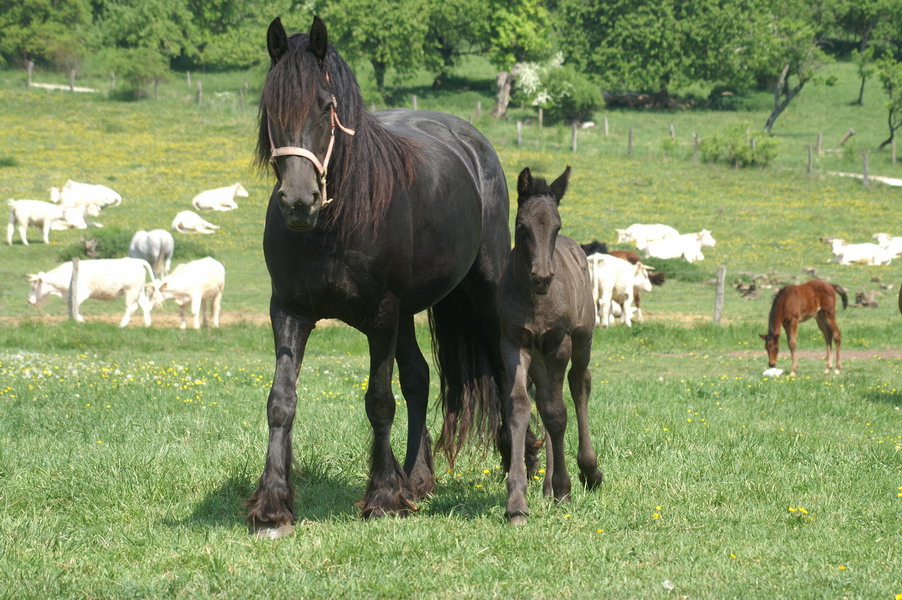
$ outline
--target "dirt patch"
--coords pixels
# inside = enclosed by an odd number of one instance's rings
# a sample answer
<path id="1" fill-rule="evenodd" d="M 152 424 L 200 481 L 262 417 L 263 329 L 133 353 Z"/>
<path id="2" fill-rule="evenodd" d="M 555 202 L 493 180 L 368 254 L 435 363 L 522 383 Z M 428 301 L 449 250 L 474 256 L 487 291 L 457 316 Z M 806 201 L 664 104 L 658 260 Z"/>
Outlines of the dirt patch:
<path id="1" fill-rule="evenodd" d="M 876 358 L 889 359 L 902 359 L 902 349 L 866 350 L 848 350 L 842 349 L 840 355 L 842 360 L 859 360 Z M 797 350 L 796 354 L 800 359 L 813 360 L 823 360 L 825 357 L 825 350 Z M 722 354 L 731 357 L 741 356 L 746 357 L 755 355 L 755 352 L 745 351 L 738 351 Z M 779 356 L 789 359 L 790 355 L 789 351 L 781 349 Z M 763 347 L 759 353 L 763 361 L 767 360 L 766 354 Z"/>

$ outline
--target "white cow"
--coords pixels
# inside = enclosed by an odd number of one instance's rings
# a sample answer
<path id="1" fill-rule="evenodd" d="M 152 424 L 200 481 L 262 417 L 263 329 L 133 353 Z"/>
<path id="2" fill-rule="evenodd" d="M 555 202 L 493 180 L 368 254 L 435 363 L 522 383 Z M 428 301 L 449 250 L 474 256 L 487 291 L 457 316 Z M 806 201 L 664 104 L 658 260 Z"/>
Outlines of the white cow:
<path id="1" fill-rule="evenodd" d="M 225 268 L 220 262 L 210 257 L 179 265 L 167 276 L 148 286 L 148 294 L 154 306 L 161 306 L 166 299 L 172 298 L 179 307 L 181 322 L 180 329 L 186 329 L 187 324 L 185 310 L 186 306 L 190 306 L 194 329 L 200 329 L 199 316 L 203 318 L 204 325 L 208 325 L 207 313 L 210 313 L 213 327 L 219 327 L 219 319 L 221 303 L 225 280 Z"/>
<path id="2" fill-rule="evenodd" d="M 700 248 L 716 246 L 716 242 L 709 230 L 704 229 L 699 232 L 684 234 L 675 237 L 649 242 L 645 250 L 645 258 L 653 257 L 664 259 L 677 258 L 681 257 L 690 263 L 705 259 Z"/>
<path id="3" fill-rule="evenodd" d="M 902 256 L 902 236 L 891 236 L 886 233 L 878 233 L 873 235 L 873 237 L 879 246 L 887 250 L 894 258 Z"/>
<path id="4" fill-rule="evenodd" d="M 213 234 L 220 227 L 205 220 L 196 213 L 192 211 L 186 210 L 178 213 L 172 223 L 172 229 L 181 233 L 190 233 Z"/>
<path id="5" fill-rule="evenodd" d="M 50 187 L 51 202 L 72 207 L 87 204 L 92 204 L 102 208 L 109 206 L 118 206 L 122 199 L 120 194 L 106 186 L 98 184 L 89 184 L 77 182 L 69 179 L 62 188 Z"/>
<path id="6" fill-rule="evenodd" d="M 848 244 L 843 239 L 832 239 L 831 242 L 834 258 L 830 261 L 845 265 L 857 264 L 874 265 L 889 265 L 894 256 L 888 250 L 876 244 L 870 243 Z"/>
<path id="7" fill-rule="evenodd" d="M 640 262 L 634 265 L 626 260 L 606 254 L 595 253 L 587 257 L 589 272 L 596 309 L 596 324 L 606 328 L 612 324 L 613 304 L 620 304 L 622 322 L 630 328 L 632 321 L 634 293 L 636 289 L 650 292 L 652 288 L 647 272 L 652 269 Z"/>
<path id="8" fill-rule="evenodd" d="M 634 243 L 639 250 L 644 250 L 649 242 L 662 239 L 673 237 L 680 235 L 676 229 L 670 226 L 662 224 L 634 224 L 624 229 L 616 229 L 618 236 L 618 243 Z"/>
<path id="9" fill-rule="evenodd" d="M 164 275 L 169 272 L 174 249 L 174 238 L 168 231 L 161 229 L 155 229 L 150 231 L 139 230 L 134 235 L 130 243 L 128 253 L 129 257 L 144 259 L 153 266 L 154 273 L 158 276 Z"/>
<path id="10" fill-rule="evenodd" d="M 17 227 L 23 244 L 28 246 L 27 235 L 27 230 L 29 226 L 42 229 L 42 238 L 44 243 L 49 243 L 49 230 L 58 228 L 63 229 L 73 228 L 80 229 L 86 229 L 89 225 L 85 218 L 89 216 L 98 216 L 99 209 L 91 206 L 65 207 L 42 201 L 22 199 L 24 200 L 8 200 L 10 211 L 7 233 L 7 244 L 12 245 L 13 232 Z"/>
<path id="11" fill-rule="evenodd" d="M 249 194 L 240 182 L 233 185 L 204 191 L 195 196 L 192 201 L 193 206 L 197 210 L 230 211 L 238 208 L 235 198 L 247 198 Z"/>
<path id="12" fill-rule="evenodd" d="M 146 275 L 150 276 L 151 282 L 155 281 L 151 267 L 146 261 L 134 258 L 83 260 L 79 262 L 77 287 L 74 297 L 76 322 L 84 322 L 84 318 L 79 314 L 80 305 L 87 299 L 111 300 L 124 295 L 126 310 L 119 326 L 124 327 L 128 324 L 133 313 L 140 307 L 143 313 L 145 327 L 151 325 L 150 312 L 153 306 L 145 294 Z M 59 296 L 68 303 L 72 273 L 72 262 L 68 261 L 49 271 L 28 275 L 31 286 L 28 298 L 29 305 L 37 306 L 49 295 Z"/>

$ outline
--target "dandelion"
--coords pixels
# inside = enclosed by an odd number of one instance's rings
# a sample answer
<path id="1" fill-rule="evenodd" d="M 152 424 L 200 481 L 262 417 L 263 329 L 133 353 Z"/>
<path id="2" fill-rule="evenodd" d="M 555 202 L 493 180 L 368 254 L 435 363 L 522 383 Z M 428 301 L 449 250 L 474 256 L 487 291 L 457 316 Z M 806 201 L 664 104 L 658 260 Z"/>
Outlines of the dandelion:
<path id="1" fill-rule="evenodd" d="M 729 556 L 730 558 L 735 559 L 737 557 L 734 553 L 730 553 Z"/>
<path id="2" fill-rule="evenodd" d="M 653 513 L 652 518 L 656 520 L 657 520 L 660 518 L 660 514 L 656 512 L 657 513 Z"/>
<path id="3" fill-rule="evenodd" d="M 847 567 L 843 565 L 839 565 L 837 568 L 839 569 L 837 570 L 843 571 L 847 569 Z"/>
<path id="4" fill-rule="evenodd" d="M 604 530 L 599 528 L 599 529 L 596 530 L 597 533 L 604 533 Z"/>

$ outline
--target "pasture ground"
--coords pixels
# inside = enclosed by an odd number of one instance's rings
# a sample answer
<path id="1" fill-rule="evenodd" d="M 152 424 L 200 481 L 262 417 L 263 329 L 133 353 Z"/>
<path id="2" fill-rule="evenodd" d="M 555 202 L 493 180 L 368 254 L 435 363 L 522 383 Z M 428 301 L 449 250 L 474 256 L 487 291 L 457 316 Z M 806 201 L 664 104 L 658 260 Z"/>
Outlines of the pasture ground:
<path id="1" fill-rule="evenodd" d="M 901 261 L 889 267 L 844 267 L 830 263 L 824 234 L 864 242 L 878 230 L 900 235 L 899 189 L 826 176 L 825 170 L 855 170 L 859 156 L 827 153 L 808 176 L 798 151 L 822 129 L 828 141 L 853 126 L 870 146 L 882 140 L 885 116 L 875 93 L 864 111 L 839 104 L 858 95 L 855 81 L 799 97 L 774 128 L 786 153 L 767 171 L 694 164 L 686 151 L 691 130 L 704 134 L 735 120 L 764 123 L 762 110 L 736 113 L 612 113 L 612 121 L 646 132 L 632 156 L 625 156 L 624 126 L 607 142 L 594 130 L 570 153 L 568 128 L 549 128 L 514 146 L 511 124 L 476 120 L 496 144 L 509 178 L 527 165 L 539 176 L 555 176 L 571 163 L 572 185 L 561 206 L 565 234 L 579 241 L 616 239 L 614 229 L 635 222 L 666 222 L 683 231 L 711 228 L 718 243 L 698 265 L 670 264 L 672 280 L 644 297 L 646 324 L 597 332 L 593 349 L 591 427 L 607 481 L 593 494 L 575 486 L 571 505 L 556 506 L 542 500 L 540 481 L 529 488 L 530 524 L 514 530 L 502 522 L 505 487 L 494 452 L 469 449 L 453 471 L 438 457 L 439 491 L 408 518 L 361 523 L 353 505 L 365 487 L 370 434 L 363 406 L 368 374 L 364 338 L 343 325 L 317 328 L 303 366 L 295 431 L 297 534 L 276 542 L 259 542 L 246 535 L 240 510 L 262 469 L 266 443 L 265 400 L 272 376 L 271 337 L 265 316 L 269 285 L 260 248 L 264 207 L 272 181 L 250 167 L 256 112 L 238 107 L 239 77 L 206 75 L 204 107 L 193 104 L 193 91 L 176 80 L 161 87 L 161 100 L 121 103 L 101 96 L 21 89 L 22 74 L 0 73 L 0 187 L 3 197 L 48 199 L 47 187 L 72 179 L 109 185 L 124 195 L 123 205 L 106 210 L 98 221 L 127 230 L 163 227 L 201 190 L 242 181 L 251 193 L 238 211 L 208 215 L 224 229 L 212 236 L 190 238 L 226 264 L 225 327 L 215 331 L 178 331 L 176 308 L 154 312 L 155 327 L 117 329 L 121 303 L 85 302 L 85 326 L 67 322 L 63 303 L 54 297 L 38 311 L 27 306 L 25 274 L 53 267 L 60 252 L 88 232 L 52 232 L 50 244 L 0 246 L 0 569 L 8 598 L 158 597 L 529 597 L 892 598 L 902 592 L 902 358 L 902 319 L 896 307 Z M 822 375 L 822 340 L 813 322 L 800 326 L 799 345 L 804 352 L 798 378 L 764 379 L 763 333 L 772 294 L 781 283 L 806 280 L 810 269 L 855 293 L 876 294 L 877 308 L 851 307 L 838 315 L 846 352 L 843 375 Z M 744 299 L 728 285 L 723 324 L 711 325 L 714 272 L 725 264 L 728 284 L 762 275 L 766 286 L 756 298 Z M 447 110 L 469 117 L 474 97 L 490 107 L 481 85 Z M 659 142 L 674 121 L 683 150 L 669 153 Z M 899 176 L 884 154 L 872 160 L 872 173 Z M 400 455 L 406 418 L 400 395 L 395 440 Z M 428 353 L 428 331 L 420 324 L 421 347 Z M 417 87 L 424 108 L 434 99 Z M 779 366 L 789 364 L 784 343 Z"/>

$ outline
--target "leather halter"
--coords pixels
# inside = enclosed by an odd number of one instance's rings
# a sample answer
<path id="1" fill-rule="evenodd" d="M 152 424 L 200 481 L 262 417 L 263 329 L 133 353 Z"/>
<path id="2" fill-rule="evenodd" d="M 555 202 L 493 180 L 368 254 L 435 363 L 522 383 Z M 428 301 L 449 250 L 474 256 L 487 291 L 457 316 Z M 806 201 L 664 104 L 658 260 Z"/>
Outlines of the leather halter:
<path id="1" fill-rule="evenodd" d="M 329 161 L 334 147 L 336 127 L 349 136 L 354 136 L 356 131 L 341 124 L 336 111 L 337 101 L 333 93 L 330 109 L 330 138 L 324 158 L 322 163 L 313 152 L 304 148 L 295 146 L 289 146 L 275 147 L 273 140 L 269 119 L 267 115 L 267 126 L 271 147 L 271 155 L 270 162 L 279 174 L 275 163 L 275 158 L 283 156 L 296 156 L 305 158 L 311 162 L 320 178 L 320 183 L 322 206 L 332 203 L 333 199 L 327 197 L 326 181 Z M 329 81 L 328 73 L 325 80 Z"/>

